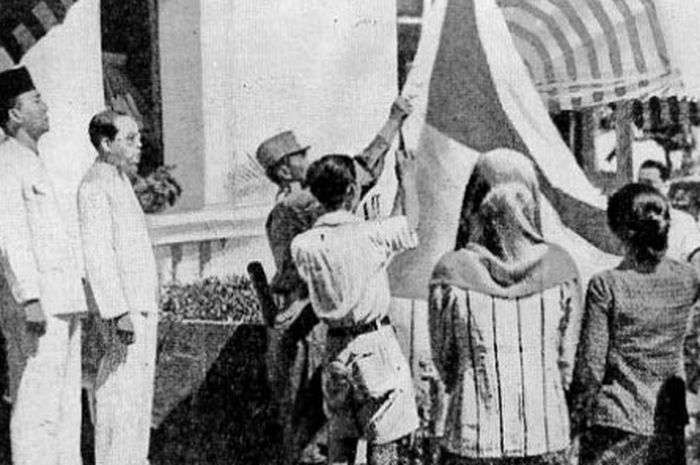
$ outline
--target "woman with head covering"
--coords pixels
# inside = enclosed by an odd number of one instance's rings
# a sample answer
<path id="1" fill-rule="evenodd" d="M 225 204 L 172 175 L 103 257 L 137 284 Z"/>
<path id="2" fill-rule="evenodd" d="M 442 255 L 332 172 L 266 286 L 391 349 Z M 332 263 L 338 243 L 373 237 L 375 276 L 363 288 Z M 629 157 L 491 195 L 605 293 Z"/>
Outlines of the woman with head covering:
<path id="1" fill-rule="evenodd" d="M 698 300 L 698 277 L 690 266 L 665 257 L 670 219 L 668 202 L 655 188 L 641 184 L 629 184 L 610 197 L 607 213 L 610 228 L 624 244 L 625 256 L 617 267 L 595 275 L 588 286 L 580 343 L 571 391 L 573 432 L 581 435 L 580 464 L 685 464 L 683 431 L 687 418 L 685 409 L 683 361 L 684 349 L 697 349 L 697 339 L 692 323 L 694 309 Z M 697 363 L 697 358 L 693 356 L 686 360 Z"/>
<path id="2" fill-rule="evenodd" d="M 479 233 L 474 229 L 479 227 L 479 222 L 474 220 L 483 199 L 494 185 L 509 182 L 516 182 L 524 184 L 531 193 L 534 201 L 533 225 L 541 236 L 539 185 L 534 165 L 528 158 L 519 152 L 510 149 L 500 148 L 481 155 L 475 164 L 465 191 L 456 242 L 456 250 L 463 248 L 470 240 L 471 236 Z"/>
<path id="3" fill-rule="evenodd" d="M 444 464 L 543 464 L 566 463 L 569 446 L 569 417 L 564 393 L 570 379 L 579 327 L 581 296 L 578 271 L 569 255 L 561 248 L 544 241 L 538 227 L 537 185 L 531 163 L 520 153 L 501 158 L 492 154 L 484 156 L 478 161 L 467 189 L 460 230 L 460 248 L 441 257 L 431 279 L 429 300 L 431 344 L 434 361 L 449 394 L 443 441 Z"/>

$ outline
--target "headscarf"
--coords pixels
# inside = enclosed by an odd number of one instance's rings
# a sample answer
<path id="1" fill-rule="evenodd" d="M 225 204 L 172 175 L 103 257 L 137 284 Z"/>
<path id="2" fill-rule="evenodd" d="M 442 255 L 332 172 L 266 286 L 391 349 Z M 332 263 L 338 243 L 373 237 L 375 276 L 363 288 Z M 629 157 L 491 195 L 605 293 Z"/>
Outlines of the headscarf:
<path id="1" fill-rule="evenodd" d="M 522 153 L 510 149 L 500 148 L 481 155 L 476 162 L 465 190 L 456 241 L 455 249 L 459 250 L 480 235 L 478 222 L 476 217 L 481 203 L 492 188 L 500 183 L 517 182 L 523 184 L 530 192 L 534 202 L 533 223 L 534 230 L 541 236 L 540 201 L 539 185 L 535 168 L 532 162 Z"/>

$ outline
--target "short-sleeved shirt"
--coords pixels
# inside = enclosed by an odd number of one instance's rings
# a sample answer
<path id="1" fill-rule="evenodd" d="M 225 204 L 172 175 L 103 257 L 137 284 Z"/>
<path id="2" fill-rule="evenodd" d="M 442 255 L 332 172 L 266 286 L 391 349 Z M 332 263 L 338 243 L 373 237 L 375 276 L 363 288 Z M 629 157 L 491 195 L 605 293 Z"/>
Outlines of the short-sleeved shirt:
<path id="1" fill-rule="evenodd" d="M 338 211 L 325 214 L 319 218 L 312 229 L 296 237 L 291 246 L 292 256 L 300 275 L 308 285 L 310 299 L 317 316 L 331 326 L 351 326 L 376 321 L 387 315 L 390 302 L 390 294 L 387 267 L 392 257 L 401 252 L 417 246 L 417 235 L 409 226 L 405 216 L 398 216 L 376 221 L 364 221 L 347 211 Z"/>

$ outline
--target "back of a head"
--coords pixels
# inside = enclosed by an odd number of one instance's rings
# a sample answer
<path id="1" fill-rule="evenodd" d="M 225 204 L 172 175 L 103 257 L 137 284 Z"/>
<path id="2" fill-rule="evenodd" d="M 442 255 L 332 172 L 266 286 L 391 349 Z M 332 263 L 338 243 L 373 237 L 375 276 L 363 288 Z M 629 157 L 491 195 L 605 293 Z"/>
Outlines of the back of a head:
<path id="1" fill-rule="evenodd" d="M 306 174 L 306 184 L 312 193 L 327 211 L 334 211 L 340 208 L 345 202 L 349 187 L 355 184 L 356 176 L 354 161 L 350 156 L 337 154 L 331 154 L 324 156 L 310 165 Z"/>
<path id="2" fill-rule="evenodd" d="M 536 171 L 533 163 L 526 155 L 511 149 L 500 148 L 485 153 L 480 156 L 475 165 L 474 170 L 485 182 L 493 186 L 494 185 L 507 182 L 521 182 L 530 188 L 539 189 Z"/>
<path id="3" fill-rule="evenodd" d="M 640 171 L 647 169 L 653 169 L 658 170 L 660 178 L 665 182 L 669 179 L 669 171 L 666 165 L 659 161 L 651 159 L 646 159 L 640 166 Z"/>
<path id="4" fill-rule="evenodd" d="M 668 234 L 670 223 L 670 218 L 668 202 L 659 191 L 648 185 L 637 183 L 632 183 L 623 187 L 612 195 L 609 199 L 607 213 L 609 226 L 615 235 L 629 247 L 630 247 L 640 261 L 652 263 L 657 263 L 664 257 L 668 243 Z"/>
<path id="5" fill-rule="evenodd" d="M 535 224 L 536 208 L 536 202 L 528 186 L 519 182 L 508 182 L 499 184 L 493 187 L 484 198 L 479 208 L 478 220 L 483 234 L 479 240 L 492 252 L 497 255 L 503 250 L 510 250 L 517 239 L 524 238 L 532 243 L 540 243 L 544 241 Z"/>
<path id="6" fill-rule="evenodd" d="M 500 148 L 482 154 L 476 162 L 466 187 L 464 194 L 456 243 L 456 250 L 464 247 L 468 242 L 473 229 L 470 225 L 482 202 L 491 189 L 499 184 L 513 182 L 522 184 L 529 189 L 536 205 L 535 212 L 535 223 L 537 231 L 541 230 L 539 214 L 539 184 L 535 167 L 531 160 L 523 154 L 511 149 Z"/>
<path id="7" fill-rule="evenodd" d="M 92 145 L 100 152 L 100 143 L 104 137 L 112 141 L 117 134 L 118 130 L 115 125 L 115 122 L 119 117 L 126 116 L 125 114 L 111 110 L 105 110 L 94 115 L 89 124 L 88 132 Z"/>

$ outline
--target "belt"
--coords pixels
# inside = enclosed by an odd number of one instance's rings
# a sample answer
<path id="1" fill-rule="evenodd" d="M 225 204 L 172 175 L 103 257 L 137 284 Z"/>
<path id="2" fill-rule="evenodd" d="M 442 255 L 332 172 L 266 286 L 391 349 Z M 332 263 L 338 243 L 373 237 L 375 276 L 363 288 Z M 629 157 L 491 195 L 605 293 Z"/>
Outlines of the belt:
<path id="1" fill-rule="evenodd" d="M 330 337 L 342 338 L 347 337 L 353 337 L 379 330 L 381 326 L 390 326 L 390 319 L 386 316 L 380 320 L 358 325 L 346 327 L 332 327 L 328 329 L 327 334 Z"/>

